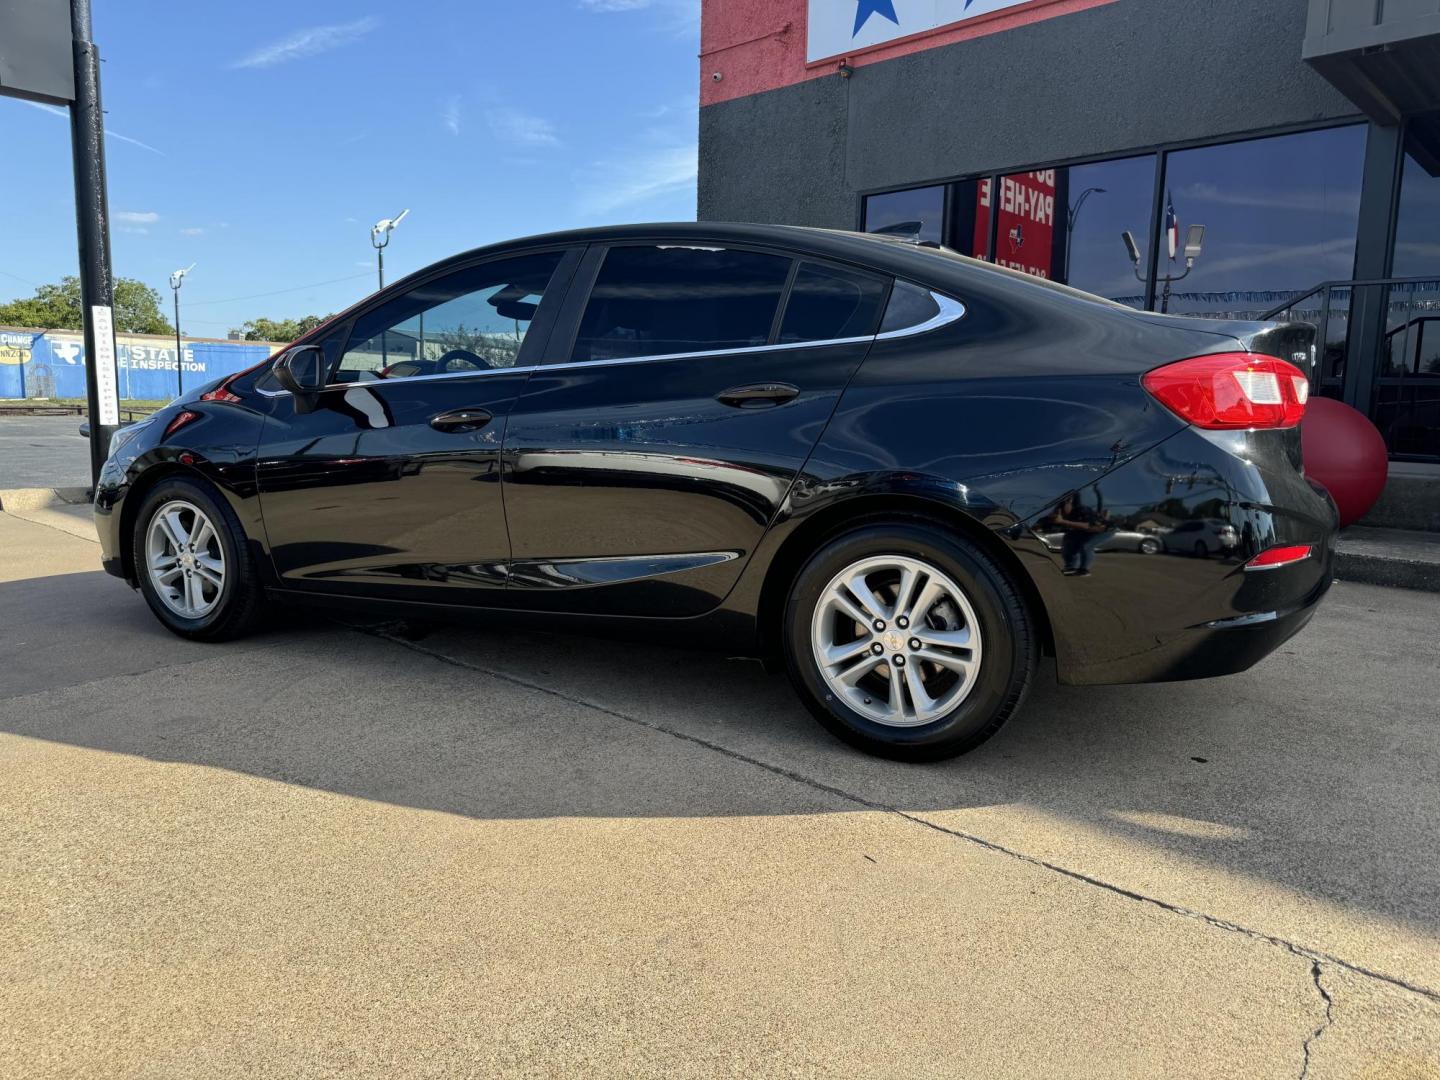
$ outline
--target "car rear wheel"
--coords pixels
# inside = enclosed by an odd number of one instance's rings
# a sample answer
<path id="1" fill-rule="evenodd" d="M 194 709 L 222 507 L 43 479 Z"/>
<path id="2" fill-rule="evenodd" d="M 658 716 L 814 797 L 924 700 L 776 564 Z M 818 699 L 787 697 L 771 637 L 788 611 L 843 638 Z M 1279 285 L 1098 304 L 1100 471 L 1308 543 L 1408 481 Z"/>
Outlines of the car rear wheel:
<path id="1" fill-rule="evenodd" d="M 160 621 L 178 635 L 196 640 L 219 641 L 241 636 L 253 626 L 261 607 L 262 592 L 243 528 L 226 502 L 205 483 L 178 477 L 163 481 L 148 492 L 136 518 L 131 549 L 136 579 L 149 606 Z"/>
<path id="2" fill-rule="evenodd" d="M 1038 659 L 1033 623 L 1021 594 L 1007 572 L 981 550 L 939 526 L 918 522 L 878 523 L 835 538 L 803 567 L 793 584 L 785 612 L 786 661 L 791 678 L 813 714 L 832 733 L 866 752 L 911 761 L 939 760 L 969 751 L 995 733 L 1018 707 L 1029 686 Z"/>

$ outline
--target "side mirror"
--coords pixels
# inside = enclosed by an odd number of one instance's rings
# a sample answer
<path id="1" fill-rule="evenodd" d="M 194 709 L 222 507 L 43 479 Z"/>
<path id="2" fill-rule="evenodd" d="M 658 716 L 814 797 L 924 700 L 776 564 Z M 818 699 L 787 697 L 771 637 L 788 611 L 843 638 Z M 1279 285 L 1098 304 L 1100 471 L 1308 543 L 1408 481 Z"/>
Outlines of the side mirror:
<path id="1" fill-rule="evenodd" d="M 275 377 L 282 387 L 297 396 L 314 394 L 326 387 L 328 367 L 322 348 L 316 345 L 294 347 L 282 355 L 275 365 L 274 372 Z"/>

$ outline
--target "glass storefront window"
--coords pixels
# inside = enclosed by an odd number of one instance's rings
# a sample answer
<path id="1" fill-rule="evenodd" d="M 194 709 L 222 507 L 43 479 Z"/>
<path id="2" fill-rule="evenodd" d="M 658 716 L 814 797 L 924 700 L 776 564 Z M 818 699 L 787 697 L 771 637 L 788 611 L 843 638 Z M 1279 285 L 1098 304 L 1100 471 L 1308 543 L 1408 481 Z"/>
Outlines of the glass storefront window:
<path id="1" fill-rule="evenodd" d="M 996 213 L 996 263 L 1040 278 L 1055 279 L 1063 260 L 1063 242 L 1056 228 L 1056 170 L 1052 169 L 1001 176 L 995 193 Z"/>
<path id="2" fill-rule="evenodd" d="M 1158 236 L 1160 277 L 1185 273 L 1183 247 L 1189 225 L 1205 225 L 1204 249 L 1191 274 L 1173 283 L 1167 305 L 1164 280 L 1156 282 L 1157 308 L 1171 312 L 1219 317 L 1251 318 L 1325 280 L 1352 277 L 1366 134 L 1364 124 L 1180 151 L 1168 155 L 1166 189 L 1178 220 L 1179 251 L 1172 260 L 1165 227 Z"/>
<path id="3" fill-rule="evenodd" d="M 1440 113 L 1412 119 L 1407 128 L 1392 272 L 1396 277 L 1440 276 Z"/>
<path id="4" fill-rule="evenodd" d="M 952 185 L 952 215 L 951 235 L 946 245 L 963 254 L 982 259 L 988 258 L 992 184 L 989 178 L 962 181 Z"/>
<path id="5" fill-rule="evenodd" d="M 865 201 L 865 231 L 891 233 L 926 242 L 941 243 L 944 235 L 945 186 L 939 185 L 868 196 Z"/>
<path id="6" fill-rule="evenodd" d="M 1151 227 L 1156 161 L 1153 155 L 1056 169 L 1057 226 L 1060 256 L 1056 279 L 1080 289 L 1139 308 L 1144 306 L 1145 284 L 1137 276 L 1121 237 L 1128 230 L 1143 250 Z M 1146 273 L 1148 268 L 1142 264 L 1139 271 Z"/>
<path id="7" fill-rule="evenodd" d="M 1143 307 L 1145 284 L 1137 275 L 1121 237 L 1128 230 L 1141 245 L 1149 234 L 1154 185 L 1155 157 L 1142 157 L 1000 176 L 996 194 L 996 262 L 1025 273 L 1064 283 L 1137 307 Z"/>

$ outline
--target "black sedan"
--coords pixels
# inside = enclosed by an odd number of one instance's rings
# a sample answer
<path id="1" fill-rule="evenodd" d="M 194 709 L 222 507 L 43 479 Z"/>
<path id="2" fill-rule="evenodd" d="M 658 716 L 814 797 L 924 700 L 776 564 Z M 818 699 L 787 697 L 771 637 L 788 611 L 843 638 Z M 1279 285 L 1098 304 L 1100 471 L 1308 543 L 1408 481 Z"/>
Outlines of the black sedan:
<path id="1" fill-rule="evenodd" d="M 114 438 L 95 501 L 105 568 L 140 590 L 157 617 L 178 635 L 215 642 L 245 633 L 272 599 L 287 598 L 400 615 L 499 622 L 537 616 L 571 628 L 657 633 L 783 664 L 808 707 L 832 733 L 868 751 L 911 760 L 939 759 L 978 746 L 1019 707 L 1045 653 L 1068 684 L 1176 680 L 1240 672 L 1305 625 L 1329 586 L 1337 517 L 1329 497 L 1302 475 L 1299 433 L 1314 335 L 1309 325 L 1206 322 L 1148 314 L 941 250 L 889 238 L 795 228 L 700 223 L 625 227 L 550 235 L 469 252 L 424 270 L 362 302 L 262 365 L 186 396 Z M 1123 536 L 1174 536 L 1189 528 L 1232 542 L 1136 547 Z"/>

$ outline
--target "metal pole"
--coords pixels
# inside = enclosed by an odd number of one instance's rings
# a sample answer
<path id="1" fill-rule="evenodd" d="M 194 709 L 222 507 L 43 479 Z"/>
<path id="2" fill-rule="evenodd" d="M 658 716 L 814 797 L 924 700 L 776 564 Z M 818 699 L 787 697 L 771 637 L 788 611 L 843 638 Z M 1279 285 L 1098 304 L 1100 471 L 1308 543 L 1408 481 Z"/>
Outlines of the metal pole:
<path id="1" fill-rule="evenodd" d="M 183 395 L 183 350 L 181 337 L 180 320 L 179 298 L 180 285 L 173 285 L 175 323 L 177 367 L 177 397 Z"/>
<path id="2" fill-rule="evenodd" d="M 119 422 L 117 389 L 115 385 L 115 346 L 113 324 L 113 287 L 110 252 L 100 84 L 100 56 L 92 40 L 91 0 L 70 0 L 76 97 L 71 107 L 71 121 L 84 339 L 92 482 L 96 482 L 107 456 L 110 439 Z"/>
<path id="3" fill-rule="evenodd" d="M 383 291 L 384 285 L 384 274 L 383 255 L 384 245 L 377 245 L 378 279 L 379 289 Z"/>

